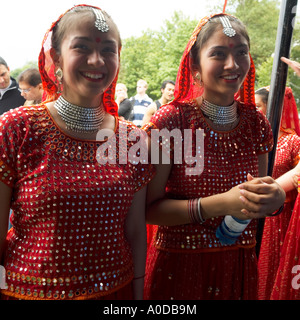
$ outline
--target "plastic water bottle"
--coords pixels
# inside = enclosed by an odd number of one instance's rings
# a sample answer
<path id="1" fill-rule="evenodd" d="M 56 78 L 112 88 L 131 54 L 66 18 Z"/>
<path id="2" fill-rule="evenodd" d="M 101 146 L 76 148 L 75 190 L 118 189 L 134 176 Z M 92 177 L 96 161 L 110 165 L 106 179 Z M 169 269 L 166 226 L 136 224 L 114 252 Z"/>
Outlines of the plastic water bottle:
<path id="1" fill-rule="evenodd" d="M 251 219 L 247 220 L 241 220 L 235 217 L 228 215 L 227 215 L 219 226 L 216 231 L 216 237 L 218 238 L 222 245 L 229 245 L 234 244 L 240 235 L 241 235 L 248 225 L 250 223 Z"/>

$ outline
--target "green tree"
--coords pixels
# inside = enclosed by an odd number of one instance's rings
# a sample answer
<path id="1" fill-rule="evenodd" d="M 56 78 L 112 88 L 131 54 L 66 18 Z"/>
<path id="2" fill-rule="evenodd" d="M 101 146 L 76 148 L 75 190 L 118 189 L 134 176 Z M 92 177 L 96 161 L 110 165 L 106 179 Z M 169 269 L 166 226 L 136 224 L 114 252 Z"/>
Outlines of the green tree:
<path id="1" fill-rule="evenodd" d="M 280 11 L 280 1 L 276 0 L 229 0 L 226 12 L 233 14 L 237 17 L 246 25 L 251 41 L 251 54 L 255 64 L 256 70 L 256 89 L 260 87 L 270 85 L 273 65 L 273 56 L 275 49 L 276 38 Z M 290 58 L 300 62 L 300 45 L 299 41 L 300 35 L 300 24 L 296 23 L 293 33 L 293 35 Z M 300 80 L 289 68 L 287 83 L 292 89 L 297 103 L 300 103 Z M 220 6 L 217 10 L 221 10 Z"/>
<path id="2" fill-rule="evenodd" d="M 30 61 L 26 63 L 23 67 L 15 69 L 11 71 L 11 76 L 15 79 L 17 79 L 20 74 L 27 69 L 32 68 L 38 68 L 38 65 L 36 61 Z"/>
<path id="3" fill-rule="evenodd" d="M 251 55 L 255 63 L 256 68 L 259 68 L 261 64 L 265 62 L 274 52 L 276 39 L 278 21 L 279 17 L 279 9 L 280 1 L 276 0 L 231 0 L 230 10 L 234 10 L 231 12 L 244 23 L 249 33 L 251 45 Z"/>
<path id="4" fill-rule="evenodd" d="M 121 54 L 121 66 L 119 78 L 119 82 L 125 83 L 128 89 L 128 95 L 131 96 L 135 94 L 136 90 L 136 82 L 140 79 L 144 79 L 148 82 L 149 86 L 147 93 L 154 99 L 160 98 L 160 85 L 164 80 L 169 79 L 175 81 L 179 65 L 184 49 L 191 34 L 197 23 L 197 20 L 191 20 L 183 15 L 182 12 L 175 12 L 171 19 L 166 21 L 160 31 L 156 31 L 148 30 L 143 32 L 142 36 L 138 37 L 133 37 L 123 40 L 123 46 Z"/>
<path id="5" fill-rule="evenodd" d="M 271 76 L 273 64 L 273 56 L 269 57 L 261 64 L 259 69 L 257 70 L 256 71 L 256 90 L 259 88 L 267 86 L 269 86 L 271 81 Z"/>
<path id="6" fill-rule="evenodd" d="M 290 67 L 288 73 L 287 86 L 288 86 L 292 88 L 295 98 L 297 105 L 299 113 L 300 111 L 300 78 L 295 74 L 291 68 Z M 293 60 L 300 62 L 300 40 L 299 42 L 300 36 L 300 23 L 297 23 L 294 30 L 293 35 L 291 52 L 290 57 Z"/>

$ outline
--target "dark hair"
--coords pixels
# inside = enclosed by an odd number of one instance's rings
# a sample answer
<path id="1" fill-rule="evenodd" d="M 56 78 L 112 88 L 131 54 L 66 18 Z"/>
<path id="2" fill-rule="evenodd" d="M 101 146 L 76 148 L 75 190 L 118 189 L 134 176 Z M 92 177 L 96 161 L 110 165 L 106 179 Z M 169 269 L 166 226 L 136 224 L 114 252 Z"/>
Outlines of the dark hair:
<path id="1" fill-rule="evenodd" d="M 255 94 L 256 94 L 260 96 L 263 102 L 263 103 L 267 104 L 268 100 L 269 92 L 268 90 L 264 88 L 261 88 L 257 90 L 256 89 Z"/>
<path id="2" fill-rule="evenodd" d="M 20 74 L 18 78 L 18 82 L 25 82 L 29 84 L 30 86 L 35 87 L 41 83 L 42 83 L 41 77 L 38 69 L 34 68 L 31 68 L 24 71 Z"/>
<path id="3" fill-rule="evenodd" d="M 169 84 L 169 83 L 175 86 L 175 82 L 171 80 L 165 80 L 161 85 L 161 90 L 165 89 L 167 84 Z"/>
<path id="4" fill-rule="evenodd" d="M 75 22 L 79 20 L 80 21 L 83 17 L 84 16 L 89 16 L 95 18 L 93 11 L 92 12 L 91 7 L 87 6 L 79 6 L 75 7 L 64 15 L 55 26 L 53 29 L 52 37 L 51 40 L 52 46 L 58 54 L 60 54 L 61 44 L 65 36 L 66 32 Z M 119 49 L 122 45 L 121 40 L 120 33 L 116 25 L 112 19 L 105 11 L 101 11 L 105 17 L 111 21 L 117 29 L 119 37 Z M 98 10 L 100 9 L 95 9 Z"/>
<path id="5" fill-rule="evenodd" d="M 1 57 L 0 58 L 0 65 L 4 65 L 7 69 L 8 67 L 8 66 L 5 60 Z"/>
<path id="6" fill-rule="evenodd" d="M 197 37 L 197 39 L 190 52 L 191 57 L 192 59 L 192 63 L 195 64 L 199 65 L 200 64 L 199 57 L 199 52 L 204 45 L 216 30 L 218 27 L 222 26 L 221 19 L 220 21 L 220 16 L 215 16 L 208 20 L 208 21 L 202 28 Z M 247 40 L 249 48 L 250 48 L 250 39 L 248 33 L 244 24 L 238 19 L 234 17 L 225 15 L 227 16 L 235 30 L 239 33 Z"/>

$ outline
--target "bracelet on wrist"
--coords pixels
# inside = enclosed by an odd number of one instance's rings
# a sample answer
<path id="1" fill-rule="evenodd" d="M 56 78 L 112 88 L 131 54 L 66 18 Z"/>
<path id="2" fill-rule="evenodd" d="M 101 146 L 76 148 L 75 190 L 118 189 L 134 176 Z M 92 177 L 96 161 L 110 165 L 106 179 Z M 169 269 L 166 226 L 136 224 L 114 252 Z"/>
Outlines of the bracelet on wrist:
<path id="1" fill-rule="evenodd" d="M 197 198 L 195 199 L 189 199 L 188 202 L 188 212 L 189 218 L 191 223 L 194 223 L 201 224 L 205 222 L 205 220 L 202 215 L 201 212 L 201 198 Z"/>
<path id="2" fill-rule="evenodd" d="M 270 215 L 271 217 L 279 215 L 283 210 L 284 208 L 284 203 L 277 211 Z"/>

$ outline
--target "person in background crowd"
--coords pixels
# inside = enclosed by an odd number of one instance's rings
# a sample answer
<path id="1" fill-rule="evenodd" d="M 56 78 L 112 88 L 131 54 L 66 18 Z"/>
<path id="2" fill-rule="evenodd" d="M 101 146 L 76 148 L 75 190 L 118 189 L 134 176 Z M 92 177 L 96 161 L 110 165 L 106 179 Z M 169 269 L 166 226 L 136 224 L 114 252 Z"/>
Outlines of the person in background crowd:
<path id="1" fill-rule="evenodd" d="M 295 179 L 298 187 L 298 192 L 294 207 L 282 246 L 280 260 L 274 284 L 270 298 L 272 300 L 300 300 L 299 274 L 300 268 L 300 246 L 299 248 L 300 240 L 300 181 L 299 177 L 300 171 L 300 161 L 297 166 L 277 179 L 275 180 L 287 191 L 295 189 Z M 300 77 L 300 65 L 298 62 L 282 57 L 281 60 L 293 69 L 296 74 Z"/>
<path id="2" fill-rule="evenodd" d="M 70 9 L 51 25 L 45 36 L 39 58 L 39 68 L 46 96 L 45 103 L 38 106 L 24 106 L 6 113 L 0 119 L 0 258 L 6 271 L 7 288 L 1 290 L 2 299 L 84 300 L 89 299 L 142 299 L 146 258 L 145 187 L 154 174 L 152 166 L 139 161 L 119 162 L 120 152 L 129 152 L 134 143 L 122 135 L 120 127 L 126 127 L 129 134 L 133 131 L 144 136 L 145 132 L 117 116 L 118 107 L 115 101 L 115 90 L 120 64 L 121 39 L 117 26 L 106 12 L 95 6 L 79 5 Z M 112 162 L 106 160 L 106 143 L 110 138 L 116 142 L 115 157 Z M 12 227 L 7 235 L 7 221 L 10 205 L 13 210 Z M 126 143 L 119 147 L 121 138 Z"/>
<path id="3" fill-rule="evenodd" d="M 21 95 L 26 99 L 26 101 L 24 105 L 36 105 L 41 103 L 42 102 L 43 94 L 43 87 L 41 77 L 38 69 L 32 68 L 31 68 L 24 71 L 19 75 L 18 80 L 19 86 L 21 91 Z"/>
<path id="4" fill-rule="evenodd" d="M 269 300 L 272 292 L 276 275 L 278 268 L 283 245 L 297 195 L 297 191 L 295 187 L 293 190 L 286 192 L 286 198 L 284 208 L 280 215 L 273 217 L 267 217 L 265 220 L 263 233 L 258 262 L 258 296 L 260 300 Z M 296 167 L 300 156 L 300 128 L 297 107 L 291 88 L 287 87 L 285 92 L 283 108 L 277 144 L 276 153 L 272 177 L 276 179 Z M 267 112 L 267 106 L 269 91 L 269 87 L 259 88 L 255 93 L 255 97 L 256 105 L 265 116 Z"/>
<path id="5" fill-rule="evenodd" d="M 126 120 L 130 120 L 130 115 L 131 117 L 133 107 L 129 99 L 128 98 L 126 85 L 122 83 L 118 83 L 116 86 L 116 102 L 118 106 L 118 115 Z"/>
<path id="6" fill-rule="evenodd" d="M 166 104 L 170 102 L 174 99 L 174 96 L 175 82 L 171 80 L 167 80 L 162 83 L 161 88 L 161 92 L 162 94 L 160 99 L 150 104 L 146 110 L 143 120 L 143 125 L 149 122 L 150 119 L 161 106 Z"/>
<path id="7" fill-rule="evenodd" d="M 5 60 L 1 57 L 0 58 L 0 115 L 1 115 L 11 109 L 17 108 L 18 107 L 24 105 L 25 101 L 25 100 L 22 96 L 17 83 L 15 79 L 13 79 L 10 75 L 10 69 L 7 64 Z"/>
<path id="8" fill-rule="evenodd" d="M 136 126 L 141 127 L 143 123 L 143 119 L 148 106 L 154 101 L 146 94 L 146 93 L 148 86 L 147 82 L 144 80 L 140 79 L 137 83 L 137 94 L 133 97 L 129 98 L 133 106 L 133 110 L 132 121 Z"/>

